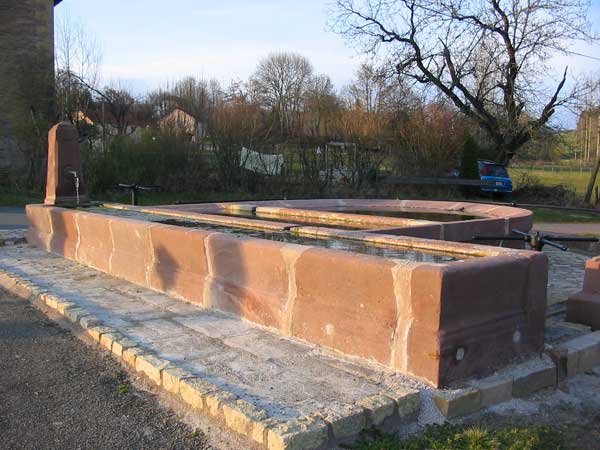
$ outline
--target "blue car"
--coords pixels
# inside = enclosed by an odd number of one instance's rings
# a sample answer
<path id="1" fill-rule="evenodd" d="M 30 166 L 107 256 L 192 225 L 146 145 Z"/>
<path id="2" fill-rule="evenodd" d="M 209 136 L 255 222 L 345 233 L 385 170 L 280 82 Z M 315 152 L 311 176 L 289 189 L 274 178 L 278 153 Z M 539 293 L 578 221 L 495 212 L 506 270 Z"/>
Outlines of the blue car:
<path id="1" fill-rule="evenodd" d="M 482 186 L 481 190 L 485 192 L 508 194 L 512 193 L 513 189 L 512 179 L 508 173 L 506 166 L 492 161 L 478 160 L 478 164 L 480 179 L 491 183 Z"/>

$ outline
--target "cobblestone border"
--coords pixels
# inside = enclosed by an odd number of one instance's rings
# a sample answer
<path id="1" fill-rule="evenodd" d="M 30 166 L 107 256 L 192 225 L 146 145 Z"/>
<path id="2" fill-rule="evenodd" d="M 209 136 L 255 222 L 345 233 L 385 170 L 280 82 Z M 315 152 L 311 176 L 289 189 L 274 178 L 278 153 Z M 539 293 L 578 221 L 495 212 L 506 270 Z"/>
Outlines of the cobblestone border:
<path id="1" fill-rule="evenodd" d="M 281 421 L 268 417 L 265 411 L 237 397 L 231 393 L 178 367 L 146 351 L 134 341 L 126 337 L 113 328 L 105 325 L 95 316 L 76 304 L 61 298 L 37 286 L 30 280 L 5 270 L 0 270 L 0 288 L 31 303 L 42 303 L 82 329 L 89 337 L 108 350 L 136 371 L 142 373 L 155 384 L 177 397 L 196 411 L 223 422 L 231 430 L 246 437 L 270 450 L 292 450 L 328 448 L 340 442 L 353 439 L 364 428 L 398 425 L 415 419 L 420 408 L 420 395 L 416 389 L 399 389 L 388 396 L 379 394 L 364 398 L 344 410 L 326 415 L 316 414 L 288 421 Z"/>
<path id="2" fill-rule="evenodd" d="M 558 377 L 560 381 L 588 371 L 600 364 L 600 331 L 595 331 L 580 336 L 563 343 L 549 351 L 558 368 Z"/>

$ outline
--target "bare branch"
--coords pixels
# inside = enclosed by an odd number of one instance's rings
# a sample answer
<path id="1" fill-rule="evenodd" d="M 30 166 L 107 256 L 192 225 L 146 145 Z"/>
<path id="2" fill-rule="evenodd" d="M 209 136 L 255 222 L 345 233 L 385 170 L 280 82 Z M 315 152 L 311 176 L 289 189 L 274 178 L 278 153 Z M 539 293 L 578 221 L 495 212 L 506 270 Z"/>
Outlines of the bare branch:
<path id="1" fill-rule="evenodd" d="M 551 93 L 545 92 L 544 76 L 548 75 L 547 62 L 554 53 L 563 52 L 575 41 L 590 41 L 596 39 L 589 31 L 590 25 L 586 15 L 587 4 L 582 0 L 338 0 L 338 31 L 356 42 L 364 42 L 366 51 L 386 55 L 399 75 L 413 79 L 425 86 L 433 85 L 463 113 L 477 122 L 491 137 L 504 159 L 509 158 L 530 138 L 531 132 L 546 125 L 557 107 L 564 105 L 566 72 Z M 550 99 L 545 102 L 536 101 L 547 95 Z"/>

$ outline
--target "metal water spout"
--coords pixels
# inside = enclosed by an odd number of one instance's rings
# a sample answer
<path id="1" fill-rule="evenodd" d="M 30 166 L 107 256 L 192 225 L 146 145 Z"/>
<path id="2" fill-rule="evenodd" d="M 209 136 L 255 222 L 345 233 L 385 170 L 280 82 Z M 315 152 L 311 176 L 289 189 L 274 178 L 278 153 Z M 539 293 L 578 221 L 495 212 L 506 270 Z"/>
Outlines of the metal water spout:
<path id="1" fill-rule="evenodd" d="M 79 191 L 80 187 L 80 182 L 79 177 L 76 170 L 71 170 L 67 172 L 72 175 L 73 175 L 75 182 L 76 198 L 76 202 L 79 207 L 80 204 L 80 195 Z"/>

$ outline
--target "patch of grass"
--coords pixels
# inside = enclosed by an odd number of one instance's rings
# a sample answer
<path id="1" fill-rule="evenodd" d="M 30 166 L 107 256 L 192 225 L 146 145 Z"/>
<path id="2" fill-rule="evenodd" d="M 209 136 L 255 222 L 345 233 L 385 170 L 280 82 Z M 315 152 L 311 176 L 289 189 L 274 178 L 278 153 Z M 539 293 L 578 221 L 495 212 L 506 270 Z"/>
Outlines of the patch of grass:
<path id="1" fill-rule="evenodd" d="M 140 192 L 138 198 L 140 205 L 147 206 L 169 204 L 173 204 L 177 202 L 201 202 L 224 201 L 259 200 L 279 199 L 282 196 L 278 196 L 263 194 L 258 194 L 240 191 L 241 192 L 206 192 L 202 193 L 186 192 L 182 193 L 162 192 Z M 28 204 L 36 204 L 43 203 L 45 194 L 31 194 L 0 191 L 0 206 L 24 206 Z M 127 191 L 110 191 L 105 193 L 90 195 L 91 200 L 131 204 L 131 194 Z"/>
<path id="2" fill-rule="evenodd" d="M 518 183 L 516 183 L 522 173 L 526 173 L 536 177 L 546 186 L 553 186 L 562 185 L 571 186 L 579 195 L 584 195 L 586 191 L 590 176 L 590 171 L 585 171 L 581 172 L 577 171 L 550 171 L 537 169 L 510 167 L 509 172 L 515 184 L 514 188 L 518 189 Z M 600 185 L 600 177 L 598 177 L 596 185 Z"/>
<path id="3" fill-rule="evenodd" d="M 397 439 L 388 435 L 370 435 L 370 442 L 363 441 L 356 446 L 356 450 L 562 450 L 566 449 L 561 433 L 553 428 L 540 426 L 497 429 L 469 426 L 469 427 L 446 424 L 439 426 L 432 426 L 426 429 L 422 435 L 402 440 Z"/>
<path id="4" fill-rule="evenodd" d="M 536 223 L 595 223 L 600 222 L 600 214 L 588 213 L 573 211 L 567 211 L 554 209 L 540 208 L 529 208 L 534 214 L 534 222 Z"/>
<path id="5" fill-rule="evenodd" d="M 9 192 L 0 192 L 0 206 L 14 206 L 18 207 L 33 203 L 42 203 L 44 197 L 42 194 L 36 195 L 19 193 Z"/>
<path id="6" fill-rule="evenodd" d="M 119 394 L 127 394 L 128 392 L 128 386 L 125 384 L 119 384 L 117 388 Z"/>

